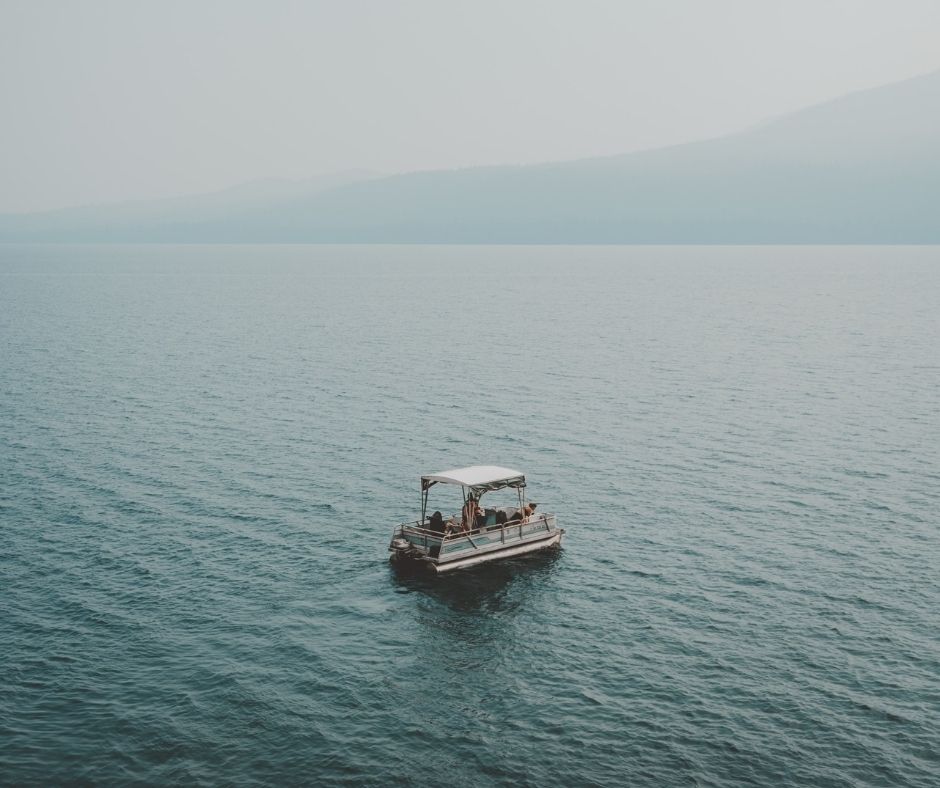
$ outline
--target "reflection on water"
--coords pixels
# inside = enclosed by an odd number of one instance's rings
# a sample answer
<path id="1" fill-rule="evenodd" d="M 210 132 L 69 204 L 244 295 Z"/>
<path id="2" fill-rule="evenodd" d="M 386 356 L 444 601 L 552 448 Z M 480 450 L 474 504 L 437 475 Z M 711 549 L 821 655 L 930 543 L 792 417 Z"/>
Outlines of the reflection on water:
<path id="1" fill-rule="evenodd" d="M 561 549 L 550 548 L 538 552 L 439 575 L 393 564 L 389 577 L 397 592 L 411 595 L 415 603 L 411 606 L 414 659 L 426 681 L 438 686 L 448 683 L 456 676 L 492 668 L 498 664 L 508 645 L 518 642 L 515 630 L 531 625 L 533 614 L 545 606 L 543 598 L 553 587 L 552 576 L 564 563 Z"/>
<path id="2" fill-rule="evenodd" d="M 460 613 L 497 613 L 514 604 L 516 597 L 535 593 L 561 559 L 562 550 L 556 548 L 550 548 L 521 556 L 508 558 L 438 575 L 420 565 L 390 562 L 390 579 L 400 593 L 419 592 L 438 604 Z"/>

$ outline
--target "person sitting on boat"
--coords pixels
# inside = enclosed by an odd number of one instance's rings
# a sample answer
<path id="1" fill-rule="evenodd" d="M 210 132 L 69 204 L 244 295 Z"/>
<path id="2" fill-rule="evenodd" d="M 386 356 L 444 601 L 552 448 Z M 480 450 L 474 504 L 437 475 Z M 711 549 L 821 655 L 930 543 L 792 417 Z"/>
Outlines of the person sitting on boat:
<path id="1" fill-rule="evenodd" d="M 526 520 L 534 514 L 537 503 L 529 503 L 519 509 L 508 519 L 507 523 L 521 522 Z"/>
<path id="2" fill-rule="evenodd" d="M 440 511 L 436 511 L 429 517 L 429 528 L 432 532 L 439 533 L 444 533 L 444 523 L 442 514 Z"/>
<path id="3" fill-rule="evenodd" d="M 461 531 L 468 532 L 476 526 L 476 520 L 480 508 L 477 500 L 471 494 L 468 498 L 462 510 L 461 517 Z"/>

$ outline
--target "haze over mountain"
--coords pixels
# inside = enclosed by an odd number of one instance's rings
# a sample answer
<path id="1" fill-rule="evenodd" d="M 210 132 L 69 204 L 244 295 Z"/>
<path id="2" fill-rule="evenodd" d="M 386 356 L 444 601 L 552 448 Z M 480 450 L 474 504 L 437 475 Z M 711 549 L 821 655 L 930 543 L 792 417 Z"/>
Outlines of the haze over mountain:
<path id="1" fill-rule="evenodd" d="M 190 198 L 0 217 L 0 241 L 174 242 L 589 243 L 940 243 L 940 71 L 924 76 L 856 93 L 781 117 L 741 133 L 712 140 L 618 156 L 539 165 L 420 172 L 386 177 L 350 172 L 303 184 L 260 185 Z"/>
<path id="2" fill-rule="evenodd" d="M 269 206 L 277 206 L 293 200 L 302 200 L 330 189 L 380 176 L 364 169 L 326 174 L 306 180 L 293 180 L 274 178 L 252 181 L 215 192 L 160 199 L 87 206 L 23 214 L 0 214 L 0 241 L 9 232 L 22 234 L 24 238 L 48 238 L 52 240 L 111 240 L 131 237 L 154 241 L 163 232 L 171 234 L 191 225 L 213 222 L 226 222 L 238 216 L 263 213 Z"/>

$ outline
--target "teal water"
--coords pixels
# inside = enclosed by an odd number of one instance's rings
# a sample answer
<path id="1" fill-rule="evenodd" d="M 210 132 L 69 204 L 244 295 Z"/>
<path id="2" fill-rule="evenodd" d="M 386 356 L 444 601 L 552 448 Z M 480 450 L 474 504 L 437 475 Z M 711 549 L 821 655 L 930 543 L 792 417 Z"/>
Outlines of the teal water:
<path id="1" fill-rule="evenodd" d="M 940 775 L 940 248 L 691 248 L 205 247 L 0 247 L 0 666 L 0 781 L 7 784 L 118 783 L 523 786 L 936 786 Z M 435 579 L 395 574 L 385 560 L 392 525 L 417 515 L 419 474 L 476 462 L 501 464 L 527 471 L 531 495 L 569 531 L 564 549 Z"/>

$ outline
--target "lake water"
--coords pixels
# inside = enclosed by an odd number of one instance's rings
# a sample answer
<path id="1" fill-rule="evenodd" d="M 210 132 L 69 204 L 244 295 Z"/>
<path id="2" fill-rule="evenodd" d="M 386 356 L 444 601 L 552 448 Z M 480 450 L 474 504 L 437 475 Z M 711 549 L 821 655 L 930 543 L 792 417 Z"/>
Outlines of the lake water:
<path id="1" fill-rule="evenodd" d="M 469 786 L 937 786 L 940 768 L 940 248 L 188 247 L 0 247 L 0 644 L 0 783 L 148 783 Z M 419 513 L 419 474 L 480 462 L 526 471 L 531 496 L 568 531 L 563 549 L 434 579 L 395 574 L 385 560 L 392 527 Z M 432 509 L 459 509 L 451 489 L 433 488 Z"/>

